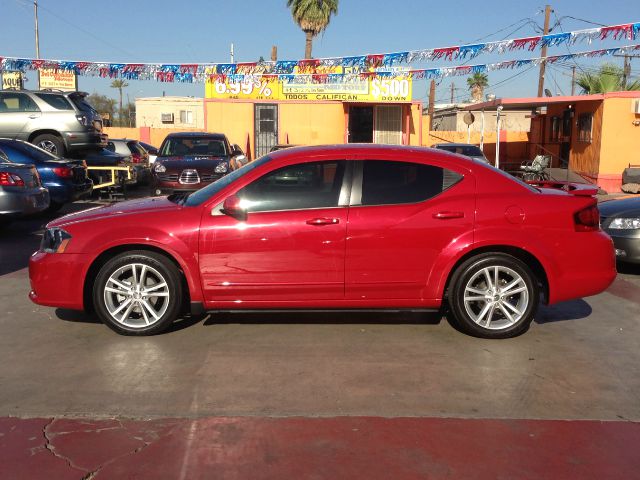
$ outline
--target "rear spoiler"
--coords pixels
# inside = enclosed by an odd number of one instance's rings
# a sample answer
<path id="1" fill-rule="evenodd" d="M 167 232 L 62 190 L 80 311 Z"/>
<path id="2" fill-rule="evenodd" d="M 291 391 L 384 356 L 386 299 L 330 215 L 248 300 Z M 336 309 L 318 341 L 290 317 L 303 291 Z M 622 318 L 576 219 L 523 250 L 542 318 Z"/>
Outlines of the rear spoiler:
<path id="1" fill-rule="evenodd" d="M 577 196 L 596 196 L 599 190 L 597 185 L 586 184 L 582 183 L 575 183 L 564 181 L 544 180 L 542 181 L 527 181 L 526 183 L 535 187 L 541 188 L 558 189 Z"/>

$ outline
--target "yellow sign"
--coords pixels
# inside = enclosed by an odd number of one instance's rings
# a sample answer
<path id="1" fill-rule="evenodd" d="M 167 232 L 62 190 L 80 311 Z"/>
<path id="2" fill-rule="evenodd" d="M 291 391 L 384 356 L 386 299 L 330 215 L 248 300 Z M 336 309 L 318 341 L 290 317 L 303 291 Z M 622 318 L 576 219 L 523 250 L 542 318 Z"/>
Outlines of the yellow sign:
<path id="1" fill-rule="evenodd" d="M 298 81 L 296 76 L 293 80 L 281 82 L 274 78 L 257 77 L 253 80 L 249 80 L 241 82 L 231 82 L 227 79 L 208 80 L 205 87 L 205 97 L 217 99 L 289 100 L 296 101 L 329 101 L 379 103 L 408 102 L 412 100 L 412 80 L 410 76 L 404 75 L 399 71 L 392 76 L 365 78 L 360 78 L 347 82 L 308 83 L 303 80 Z M 342 67 L 335 67 L 341 71 L 331 73 L 341 73 Z"/>
<path id="2" fill-rule="evenodd" d="M 23 76 L 22 72 L 16 71 L 6 71 L 2 73 L 2 90 L 19 90 L 23 88 Z"/>
<path id="3" fill-rule="evenodd" d="M 74 72 L 50 69 L 39 69 L 40 81 L 40 89 L 55 89 L 67 91 L 73 91 L 77 90 L 77 77 Z"/>

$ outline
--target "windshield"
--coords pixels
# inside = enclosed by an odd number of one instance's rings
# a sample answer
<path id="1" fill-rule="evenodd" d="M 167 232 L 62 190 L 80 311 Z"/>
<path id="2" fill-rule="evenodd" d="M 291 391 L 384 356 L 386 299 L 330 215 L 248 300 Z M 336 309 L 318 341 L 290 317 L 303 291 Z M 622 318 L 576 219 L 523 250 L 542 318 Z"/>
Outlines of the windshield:
<path id="1" fill-rule="evenodd" d="M 203 188 L 193 193 L 186 199 L 185 204 L 187 206 L 198 206 L 208 199 L 239 178 L 271 160 L 269 156 L 264 156 L 259 159 L 247 164 L 210 184 Z"/>
<path id="2" fill-rule="evenodd" d="M 483 153 L 478 146 L 474 146 L 446 145 L 442 145 L 437 148 L 439 149 L 454 153 L 459 154 L 466 156 L 483 156 Z"/>
<path id="3" fill-rule="evenodd" d="M 10 147 L 19 152 L 29 157 L 34 160 L 38 161 L 42 161 L 59 160 L 59 157 L 52 154 L 31 144 L 17 141 L 11 143 Z"/>
<path id="4" fill-rule="evenodd" d="M 192 137 L 173 137 L 167 139 L 163 145 L 160 154 L 162 156 L 206 155 L 207 156 L 227 156 L 227 149 L 226 142 L 217 139 Z"/>

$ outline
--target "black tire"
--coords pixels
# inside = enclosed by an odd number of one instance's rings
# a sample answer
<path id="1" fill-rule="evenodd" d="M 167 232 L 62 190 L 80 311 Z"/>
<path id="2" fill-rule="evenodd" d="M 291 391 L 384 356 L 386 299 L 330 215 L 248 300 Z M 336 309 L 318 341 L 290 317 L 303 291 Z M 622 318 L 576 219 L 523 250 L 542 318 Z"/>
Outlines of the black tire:
<path id="1" fill-rule="evenodd" d="M 136 250 L 119 254 L 107 261 L 100 270 L 95 281 L 92 294 L 93 306 L 100 319 L 112 329 L 121 335 L 152 335 L 160 333 L 168 329 L 175 320 L 181 310 L 182 298 L 182 284 L 181 275 L 175 264 L 163 255 L 153 252 L 141 250 Z M 167 293 L 167 297 L 154 297 L 155 305 L 151 301 L 152 293 L 147 298 L 142 292 L 132 293 L 134 298 L 104 290 L 107 286 L 119 288 L 110 279 L 114 274 L 125 288 L 136 282 L 132 281 L 133 275 L 127 280 L 123 280 L 129 273 L 137 270 L 139 275 L 142 269 L 141 265 L 146 267 L 147 275 L 154 276 L 158 286 L 162 282 L 166 283 L 166 288 L 161 291 L 154 290 L 158 293 Z M 113 317 L 109 310 L 111 308 L 114 312 L 128 301 L 136 306 L 131 310 L 126 305 L 123 316 L 130 310 L 129 316 L 136 317 L 120 321 Z M 151 314 L 150 308 L 159 309 L 157 321 Z M 148 301 L 149 308 L 145 308 L 142 303 Z M 152 320 L 150 324 L 146 321 L 147 317 Z M 119 272 L 125 269 L 121 278 Z M 128 270 L 133 265 L 133 270 Z"/>
<path id="2" fill-rule="evenodd" d="M 50 134 L 43 134 L 34 138 L 32 142 L 35 145 L 51 153 L 60 157 L 65 157 L 66 150 L 62 138 L 56 135 Z"/>
<path id="3" fill-rule="evenodd" d="M 64 203 L 62 203 L 51 201 L 49 206 L 46 211 L 46 213 L 55 213 L 59 211 L 64 205 Z"/>
<path id="4" fill-rule="evenodd" d="M 527 331 L 536 313 L 540 298 L 540 289 L 537 279 L 527 265 L 515 257 L 500 253 L 486 253 L 468 259 L 457 268 L 450 281 L 447 299 L 456 324 L 463 332 L 476 337 L 492 339 L 509 338 L 515 337 Z M 513 283 L 519 276 L 520 282 L 512 287 L 509 291 L 525 289 L 512 295 L 503 295 L 493 287 L 497 270 L 499 286 L 503 287 Z M 465 301 L 465 293 L 468 293 L 469 301 Z M 488 280 L 484 273 L 491 272 Z M 468 291 L 469 287 L 476 291 Z M 520 312 L 521 316 L 513 312 Z"/>

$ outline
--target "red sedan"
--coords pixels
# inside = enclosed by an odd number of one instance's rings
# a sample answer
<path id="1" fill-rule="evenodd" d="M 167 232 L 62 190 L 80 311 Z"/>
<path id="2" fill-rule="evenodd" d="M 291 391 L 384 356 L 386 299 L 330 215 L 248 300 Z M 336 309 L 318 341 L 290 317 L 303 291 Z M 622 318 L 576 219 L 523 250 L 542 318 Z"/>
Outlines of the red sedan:
<path id="1" fill-rule="evenodd" d="M 597 294 L 609 286 L 616 276 L 613 241 L 600 229 L 593 189 L 533 188 L 490 166 L 454 154 L 422 148 L 363 145 L 290 148 L 269 154 L 194 193 L 131 201 L 74 214 L 53 221 L 47 226 L 40 250 L 30 260 L 31 299 L 38 304 L 73 309 L 94 310 L 105 323 L 121 334 L 155 334 L 168 328 L 181 313 L 229 310 L 437 310 L 447 305 L 461 329 L 472 335 L 490 338 L 513 337 L 527 330 L 541 300 L 551 303 Z"/>

